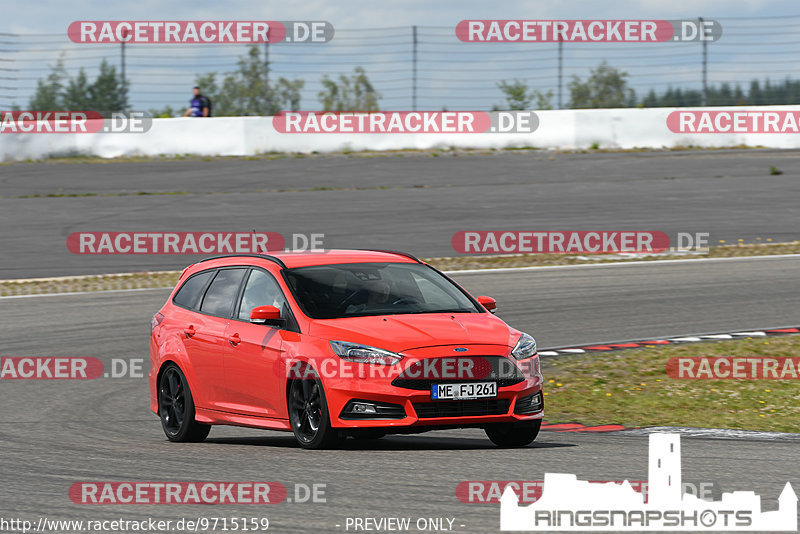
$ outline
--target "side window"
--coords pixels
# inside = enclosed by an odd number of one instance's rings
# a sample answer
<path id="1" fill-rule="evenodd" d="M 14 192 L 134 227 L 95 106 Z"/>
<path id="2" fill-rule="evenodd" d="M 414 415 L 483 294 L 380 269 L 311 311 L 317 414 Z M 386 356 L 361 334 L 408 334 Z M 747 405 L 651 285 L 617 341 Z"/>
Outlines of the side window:
<path id="1" fill-rule="evenodd" d="M 201 312 L 216 316 L 229 317 L 235 301 L 237 297 L 241 281 L 246 269 L 223 269 L 218 271 L 217 275 L 211 283 L 203 299 L 200 309 Z"/>
<path id="2" fill-rule="evenodd" d="M 258 306 L 270 305 L 282 310 L 285 303 L 285 299 L 279 286 L 275 280 L 269 275 L 262 271 L 253 269 L 246 284 L 238 314 L 238 318 L 242 320 L 249 320 L 252 309 Z"/>
<path id="3" fill-rule="evenodd" d="M 208 281 L 216 271 L 211 270 L 194 275 L 188 279 L 178 291 L 173 299 L 174 303 L 181 306 L 192 309 L 196 309 L 199 303 L 199 298 Z"/>

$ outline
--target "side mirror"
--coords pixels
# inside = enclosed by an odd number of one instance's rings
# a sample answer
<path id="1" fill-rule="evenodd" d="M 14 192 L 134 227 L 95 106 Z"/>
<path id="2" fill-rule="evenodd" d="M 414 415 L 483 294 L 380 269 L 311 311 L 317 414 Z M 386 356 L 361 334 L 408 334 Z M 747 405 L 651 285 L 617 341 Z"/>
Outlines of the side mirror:
<path id="1" fill-rule="evenodd" d="M 252 309 L 250 316 L 250 322 L 256 324 L 261 324 L 275 326 L 280 326 L 285 322 L 281 317 L 281 311 L 275 306 L 266 305 L 264 306 L 259 306 Z"/>
<path id="2" fill-rule="evenodd" d="M 477 296 L 477 301 L 487 310 L 492 313 L 496 313 L 497 304 L 495 299 L 491 297 L 487 296 Z"/>

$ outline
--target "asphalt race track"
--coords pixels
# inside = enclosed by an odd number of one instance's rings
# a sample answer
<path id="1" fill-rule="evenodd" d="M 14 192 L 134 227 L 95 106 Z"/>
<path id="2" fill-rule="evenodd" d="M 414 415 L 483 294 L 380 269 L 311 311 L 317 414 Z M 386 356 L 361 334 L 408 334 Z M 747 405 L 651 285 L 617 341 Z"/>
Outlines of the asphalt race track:
<path id="1" fill-rule="evenodd" d="M 157 418 L 149 413 L 145 378 L 103 378 L 93 381 L 5 381 L 0 426 L 0 499 L 7 515 L 36 519 L 44 514 L 51 519 L 176 519 L 206 516 L 267 516 L 275 530 L 297 532 L 344 532 L 346 517 L 452 517 L 456 532 L 486 532 L 498 528 L 499 505 L 462 503 L 454 496 L 457 483 L 467 480 L 542 480 L 545 472 L 569 472 L 589 480 L 647 479 L 647 440 L 644 436 L 545 432 L 530 448 L 515 451 L 495 449 L 480 430 L 451 430 L 415 436 L 394 436 L 375 442 L 348 442 L 341 451 L 302 451 L 291 435 L 246 429 L 216 427 L 205 444 L 175 444 L 165 441 Z M 763 258 L 750 260 L 617 265 L 458 275 L 457 279 L 473 292 L 493 294 L 498 300 L 502 317 L 514 326 L 536 333 L 542 346 L 709 331 L 728 328 L 752 328 L 796 323 L 800 295 L 785 289 L 800 273 L 800 258 Z M 4 356 L 94 356 L 108 364 L 111 358 L 147 358 L 148 319 L 166 298 L 163 290 L 1 299 L 0 328 Z M 81 481 L 253 480 L 282 482 L 293 493 L 294 484 L 326 484 L 326 503 L 284 503 L 266 507 L 142 506 L 76 506 L 66 493 L 72 482 Z M 785 481 L 800 481 L 796 442 L 744 441 L 685 438 L 683 448 L 683 480 L 725 491 L 752 490 L 764 496 L 764 510 L 774 506 Z"/>
<path id="2" fill-rule="evenodd" d="M 501 228 L 574 229 L 607 228 L 710 232 L 715 239 L 796 239 L 798 234 L 796 152 L 752 151 L 575 155 L 509 154 L 501 156 L 336 158 L 75 165 L 0 165 L 0 207 L 4 216 L 0 279 L 183 267 L 192 259 L 161 257 L 81 257 L 68 254 L 63 241 L 74 230 L 271 230 L 285 233 L 326 231 L 331 245 L 406 249 L 420 255 L 451 255 L 450 236 L 460 229 Z M 92 381 L 3 381 L 3 408 L 0 412 L 0 499 L 4 516 L 30 519 L 196 519 L 200 517 L 268 517 L 275 532 L 345 532 L 347 517 L 450 518 L 455 532 L 493 532 L 499 527 L 499 504 L 462 504 L 454 493 L 459 482 L 470 480 L 542 480 L 546 472 L 566 472 L 588 480 L 647 480 L 647 438 L 641 435 L 543 432 L 533 445 L 521 450 L 497 450 L 479 430 L 456 430 L 362 442 L 350 440 L 339 451 L 305 451 L 296 446 L 293 435 L 217 426 L 204 444 L 167 443 L 157 418 L 149 412 L 145 378 L 102 378 Z M 474 294 L 488 294 L 498 299 L 499 315 L 513 326 L 534 334 L 544 347 L 800 324 L 800 294 L 794 290 L 800 271 L 800 256 L 712 261 L 695 260 L 454 274 Z M 0 356 L 83 356 L 100 358 L 107 366 L 112 358 L 148 358 L 148 321 L 167 296 L 165 289 L 0 299 Z M 82 506 L 71 503 L 67 489 L 77 481 L 176 481 L 277 481 L 286 486 L 292 499 L 295 484 L 325 484 L 326 502 L 264 506 Z M 785 482 L 800 483 L 797 442 L 683 438 L 683 480 L 714 485 L 715 491 L 751 490 L 761 495 L 764 510 L 774 509 Z M 116 196 L 13 199 L 24 194 L 108 193 Z M 119 193 L 187 191 L 209 194 L 119 196 Z M 785 175 L 768 176 L 769 164 L 784 169 Z M 301 189 L 295 192 L 256 192 L 260 189 Z"/>
<path id="3" fill-rule="evenodd" d="M 76 256 L 67 251 L 65 241 L 69 233 L 83 231 L 276 231 L 286 236 L 295 233 L 325 233 L 327 248 L 388 248 L 406 250 L 421 256 L 452 256 L 451 236 L 460 230 L 651 230 L 667 232 L 673 240 L 677 232 L 710 232 L 712 243 L 757 240 L 792 241 L 800 238 L 800 222 L 796 200 L 800 195 L 800 155 L 795 151 L 746 150 L 730 151 L 567 154 L 536 152 L 432 157 L 424 154 L 365 157 L 320 157 L 255 160 L 240 159 L 92 164 L 21 164 L 0 166 L 0 211 L 3 215 L 1 279 L 183 268 L 188 259 L 178 256 Z M 72 197 L 26 198 L 35 195 L 97 195 Z M 785 172 L 780 175 L 769 175 L 771 164 Z"/>

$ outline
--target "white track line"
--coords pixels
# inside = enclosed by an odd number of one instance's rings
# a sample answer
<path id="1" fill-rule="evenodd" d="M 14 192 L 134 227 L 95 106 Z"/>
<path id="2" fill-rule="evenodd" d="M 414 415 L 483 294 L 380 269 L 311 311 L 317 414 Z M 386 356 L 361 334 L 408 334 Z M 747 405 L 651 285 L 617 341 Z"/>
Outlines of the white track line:
<path id="1" fill-rule="evenodd" d="M 88 291 L 76 292 L 49 293 L 41 294 L 0 296 L 0 300 L 9 299 L 18 299 L 28 298 L 49 297 L 71 296 L 80 295 L 89 295 L 111 293 L 141 292 L 146 291 L 154 291 L 156 290 L 165 291 L 173 289 L 172 287 L 161 287 L 157 288 L 143 288 L 129 289 L 107 290 Z"/>
<path id="2" fill-rule="evenodd" d="M 760 260 L 782 258 L 800 258 L 800 254 L 784 254 L 782 255 L 752 256 L 707 258 L 681 259 L 663 260 L 627 261 L 587 264 L 542 266 L 495 268 L 443 271 L 449 275 L 489 273 L 495 273 L 523 271 L 585 268 L 608 267 L 634 265 L 668 264 L 687 263 L 699 263 L 703 262 Z"/>
<path id="3" fill-rule="evenodd" d="M 713 439 L 762 440 L 789 441 L 800 441 L 800 434 L 794 433 L 789 433 L 745 430 L 683 427 L 644 427 L 644 428 L 624 430 L 614 432 L 614 434 L 621 435 L 647 435 L 653 433 L 678 433 L 686 437 L 706 438 Z"/>
<path id="4" fill-rule="evenodd" d="M 782 255 L 756 256 L 708 258 L 638 261 L 626 261 L 591 264 L 563 265 L 495 268 L 443 271 L 449 275 L 473 274 L 490 273 L 509 273 L 540 270 L 588 268 L 636 265 L 668 264 L 675 263 L 693 263 L 737 260 L 741 261 L 758 260 L 766 260 L 780 258 L 800 258 L 800 254 L 786 254 Z M 96 293 L 125 292 L 172 289 L 172 287 L 164 287 L 162 288 L 149 288 L 118 290 L 107 290 L 26 295 L 8 296 L 0 296 L 0 299 L 8 299 L 42 297 L 67 296 Z M 141 273 L 117 273 L 109 276 L 132 275 Z M 18 280 L 10 280 L 0 280 L 0 282 L 18 282 Z M 63 277 L 70 279 L 81 279 L 77 277 Z M 35 279 L 39 281 L 50 280 L 52 279 Z M 92 277 L 101 275 L 86 275 Z"/>
<path id="5" fill-rule="evenodd" d="M 6 279 L 0 280 L 0 283 L 25 283 L 48 282 L 73 281 L 84 280 L 90 278 L 101 278 L 105 279 L 118 278 L 132 276 L 137 276 L 168 275 L 173 274 L 177 275 L 181 273 L 180 269 L 171 271 L 146 271 L 134 272 L 112 273 L 77 275 L 22 279 Z"/>

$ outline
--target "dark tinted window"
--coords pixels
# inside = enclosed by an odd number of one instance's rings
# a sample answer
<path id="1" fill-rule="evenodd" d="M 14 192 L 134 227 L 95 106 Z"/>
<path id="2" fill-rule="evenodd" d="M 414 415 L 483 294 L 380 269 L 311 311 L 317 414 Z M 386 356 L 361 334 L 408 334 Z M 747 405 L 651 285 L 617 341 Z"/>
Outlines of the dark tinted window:
<path id="1" fill-rule="evenodd" d="M 480 311 L 458 287 L 436 271 L 424 265 L 413 263 L 371 263 L 361 264 L 326 265 L 295 268 L 286 271 L 289 285 L 305 312 L 313 318 L 326 319 L 375 315 L 432 313 L 475 313 Z"/>
<path id="2" fill-rule="evenodd" d="M 196 308 L 198 304 L 199 298 L 208 281 L 214 273 L 214 271 L 207 271 L 190 277 L 179 290 L 174 297 L 173 302 L 178 305 L 189 308 Z"/>
<path id="3" fill-rule="evenodd" d="M 246 269 L 224 269 L 219 271 L 207 290 L 200 308 L 201 312 L 218 316 L 229 317 L 233 306 L 237 296 L 241 281 Z"/>

